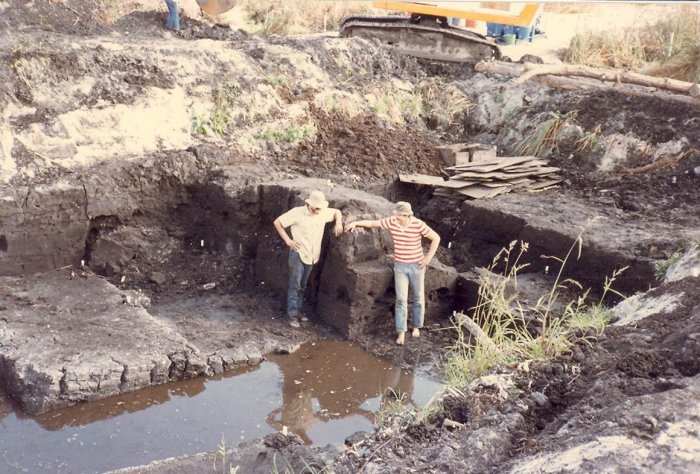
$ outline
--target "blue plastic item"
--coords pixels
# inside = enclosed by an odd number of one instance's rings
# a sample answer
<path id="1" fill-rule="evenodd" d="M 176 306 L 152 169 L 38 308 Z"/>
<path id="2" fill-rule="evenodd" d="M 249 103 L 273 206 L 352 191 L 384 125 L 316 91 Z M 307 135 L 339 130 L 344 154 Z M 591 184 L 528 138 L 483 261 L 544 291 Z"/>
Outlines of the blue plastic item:
<path id="1" fill-rule="evenodd" d="M 532 29 L 528 27 L 518 27 L 516 33 L 517 38 L 520 40 L 526 40 L 531 42 L 532 40 Z"/>
<path id="2" fill-rule="evenodd" d="M 486 22 L 487 30 L 486 36 L 491 37 L 495 37 L 497 38 L 503 35 L 504 30 L 504 26 L 503 24 Z"/>

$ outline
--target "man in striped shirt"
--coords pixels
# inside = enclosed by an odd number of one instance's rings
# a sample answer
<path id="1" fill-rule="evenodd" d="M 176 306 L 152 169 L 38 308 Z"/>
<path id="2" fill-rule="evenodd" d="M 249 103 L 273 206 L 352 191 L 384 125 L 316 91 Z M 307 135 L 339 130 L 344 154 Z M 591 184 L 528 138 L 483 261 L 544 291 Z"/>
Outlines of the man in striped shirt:
<path id="1" fill-rule="evenodd" d="M 424 299 L 424 282 L 425 270 L 437 251 L 440 240 L 439 235 L 420 219 L 415 218 L 409 202 L 397 202 L 395 207 L 393 216 L 377 220 L 361 220 L 345 225 L 345 231 L 351 231 L 356 227 L 380 227 L 386 229 L 390 232 L 394 246 L 394 276 L 396 297 L 395 312 L 395 323 L 398 336 L 395 344 L 403 345 L 405 334 L 407 330 L 407 309 L 408 291 L 410 286 L 413 298 L 412 315 L 412 337 L 418 338 L 424 323 L 425 304 Z M 432 242 L 427 255 L 423 254 L 422 240 L 423 236 Z"/>

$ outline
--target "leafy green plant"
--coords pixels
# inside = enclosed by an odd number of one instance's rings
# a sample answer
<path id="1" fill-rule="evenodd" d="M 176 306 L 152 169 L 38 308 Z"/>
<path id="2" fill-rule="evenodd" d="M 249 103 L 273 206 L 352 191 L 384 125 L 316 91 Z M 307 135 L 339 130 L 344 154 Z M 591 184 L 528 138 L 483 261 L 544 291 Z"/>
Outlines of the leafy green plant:
<path id="1" fill-rule="evenodd" d="M 192 129 L 195 133 L 203 135 L 207 134 L 206 120 L 201 115 L 195 114 L 192 118 Z"/>

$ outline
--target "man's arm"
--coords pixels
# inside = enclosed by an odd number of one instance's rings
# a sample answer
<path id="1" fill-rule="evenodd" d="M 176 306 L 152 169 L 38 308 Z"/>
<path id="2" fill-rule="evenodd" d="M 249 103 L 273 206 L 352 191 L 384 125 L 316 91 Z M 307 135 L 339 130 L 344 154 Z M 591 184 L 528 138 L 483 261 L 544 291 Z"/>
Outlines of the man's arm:
<path id="1" fill-rule="evenodd" d="M 291 238 L 290 238 L 281 222 L 280 217 L 279 217 L 272 223 L 280 236 L 287 246 L 296 251 L 300 251 L 301 245 L 295 241 Z"/>
<path id="2" fill-rule="evenodd" d="M 425 237 L 430 240 L 431 240 L 431 244 L 428 253 L 420 263 L 421 268 L 426 268 L 434 256 L 438 248 L 441 239 L 439 235 L 432 229 Z"/>
<path id="3" fill-rule="evenodd" d="M 352 223 L 348 223 L 345 227 L 345 232 L 352 231 L 356 227 L 367 227 L 365 228 L 381 227 L 381 220 L 361 220 Z"/>
<path id="4" fill-rule="evenodd" d="M 334 235 L 337 237 L 343 233 L 343 229 L 342 218 L 343 220 L 342 212 L 338 209 L 334 209 L 334 218 L 335 222 L 334 231 Z"/>

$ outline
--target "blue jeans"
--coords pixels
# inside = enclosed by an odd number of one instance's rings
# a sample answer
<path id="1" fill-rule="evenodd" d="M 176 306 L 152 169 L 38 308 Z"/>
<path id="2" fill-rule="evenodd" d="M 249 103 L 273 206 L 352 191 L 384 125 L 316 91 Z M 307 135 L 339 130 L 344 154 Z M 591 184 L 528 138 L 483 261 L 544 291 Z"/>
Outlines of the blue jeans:
<path id="1" fill-rule="evenodd" d="M 168 14 L 166 24 L 166 28 L 173 30 L 180 30 L 180 24 L 179 13 L 178 9 L 177 0 L 165 0 L 168 10 Z"/>
<path id="2" fill-rule="evenodd" d="M 290 249 L 288 262 L 289 266 L 288 294 L 287 297 L 287 315 L 291 318 L 299 318 L 302 308 L 303 297 L 305 290 L 313 265 L 307 265 L 302 262 L 298 252 Z"/>
<path id="3" fill-rule="evenodd" d="M 419 263 L 404 263 L 394 262 L 394 277 L 396 297 L 395 312 L 395 323 L 397 332 L 407 332 L 407 319 L 408 291 L 410 286 L 412 294 L 412 319 L 413 327 L 418 328 L 422 328 L 424 323 L 424 314 L 425 310 L 424 295 L 424 284 L 425 270 L 421 268 Z"/>

